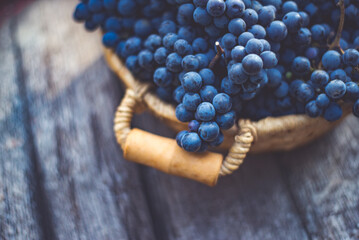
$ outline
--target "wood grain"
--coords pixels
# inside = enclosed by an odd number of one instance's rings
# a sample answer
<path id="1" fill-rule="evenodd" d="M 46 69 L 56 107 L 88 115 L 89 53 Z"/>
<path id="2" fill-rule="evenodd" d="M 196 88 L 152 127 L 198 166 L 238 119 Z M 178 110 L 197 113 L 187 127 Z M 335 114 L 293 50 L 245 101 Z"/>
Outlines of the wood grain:
<path id="1" fill-rule="evenodd" d="M 167 175 L 144 167 L 143 172 L 152 211 L 157 213 L 155 227 L 157 234 L 162 239 L 299 239 L 309 239 L 301 223 L 301 219 L 293 203 L 289 192 L 282 178 L 277 164 L 272 154 L 249 156 L 239 171 L 228 177 L 220 178 L 217 186 L 212 188 L 187 180 Z M 151 116 L 147 114 L 136 118 L 135 126 L 141 125 L 145 129 L 162 135 L 173 136 L 168 128 L 163 126 L 159 127 L 156 120 Z"/>
<path id="2" fill-rule="evenodd" d="M 306 229 L 313 239 L 359 239 L 359 142 L 359 120 L 353 116 L 349 116 L 344 123 L 321 139 L 303 148 L 299 149 L 288 154 L 279 154 L 277 158 L 281 159 L 282 171 L 299 212 L 303 220 Z"/>
<path id="3" fill-rule="evenodd" d="M 151 169 L 126 162 L 112 132 L 113 116 L 123 91 L 115 76 L 111 74 L 104 61 L 99 34 L 87 34 L 81 26 L 72 22 L 71 15 L 76 0 L 42 0 L 32 3 L 28 9 L 15 18 L 5 21 L 0 28 L 0 75 L 0 89 L 0 239 L 200 239 L 336 239 L 359 239 L 359 168 L 359 119 L 350 117 L 335 130 L 314 143 L 291 152 L 249 156 L 235 175 L 220 179 L 217 187 L 210 188 L 191 181 L 167 175 Z M 152 116 L 146 114 L 135 118 L 134 126 L 170 137 L 175 137 L 174 133 Z"/>
<path id="4" fill-rule="evenodd" d="M 52 223 L 54 238 L 59 239 L 144 239 L 154 239 L 150 218 L 138 173 L 137 166 L 123 161 L 120 149 L 116 143 L 112 129 L 114 112 L 122 93 L 119 87 L 119 82 L 111 75 L 102 58 L 102 49 L 99 35 L 86 33 L 81 25 L 74 24 L 71 17 L 75 1 L 62 1 L 38 1 L 19 17 L 14 40 L 20 50 L 27 92 L 26 98 L 29 103 L 30 122 L 34 137 L 33 141 L 38 153 L 37 160 L 44 179 L 44 187 L 50 210 L 48 216 Z"/>
<path id="5" fill-rule="evenodd" d="M 19 79 L 22 75 L 18 71 L 18 64 L 14 47 L 11 38 L 12 34 L 11 25 L 11 20 L 6 20 L 0 28 L 0 74 L 1 78 L 0 85 L 0 147 L 0 239 L 39 239 L 42 235 L 39 218 L 36 205 L 38 190 L 36 180 L 34 163 L 31 158 L 33 154 L 34 149 L 31 143 L 31 135 L 25 125 L 27 120 L 26 108 Z"/>

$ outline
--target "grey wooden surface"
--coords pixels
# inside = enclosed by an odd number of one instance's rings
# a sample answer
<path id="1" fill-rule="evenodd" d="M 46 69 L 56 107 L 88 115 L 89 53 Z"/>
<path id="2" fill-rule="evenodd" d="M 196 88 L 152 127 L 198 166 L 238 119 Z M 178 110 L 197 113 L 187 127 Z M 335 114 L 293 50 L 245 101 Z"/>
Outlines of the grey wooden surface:
<path id="1" fill-rule="evenodd" d="M 125 161 L 112 133 L 112 120 L 114 112 L 121 99 L 123 90 L 117 78 L 109 71 L 103 58 L 99 35 L 86 33 L 81 25 L 76 24 L 70 19 L 76 0 L 40 0 L 32 3 L 20 13 L 4 20 L 0 27 L 0 233 L 0 239 L 213 239 L 359 239 L 359 120 L 351 116 L 336 129 L 308 146 L 286 153 L 277 153 L 249 156 L 242 167 L 234 175 L 221 179 L 216 187 L 210 188 L 188 180 L 166 175 L 157 171 Z M 167 136 L 174 136 L 173 132 L 161 124 L 152 116 L 147 114 L 136 117 L 134 121 L 135 126 Z"/>

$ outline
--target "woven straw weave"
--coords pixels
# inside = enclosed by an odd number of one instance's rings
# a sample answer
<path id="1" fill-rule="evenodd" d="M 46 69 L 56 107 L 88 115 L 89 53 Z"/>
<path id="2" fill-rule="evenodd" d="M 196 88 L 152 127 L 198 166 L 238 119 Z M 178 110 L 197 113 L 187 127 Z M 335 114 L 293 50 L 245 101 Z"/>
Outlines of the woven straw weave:
<path id="1" fill-rule="evenodd" d="M 257 153 L 261 152 L 290 150 L 303 145 L 319 137 L 334 127 L 339 123 L 351 112 L 349 106 L 344 106 L 343 116 L 339 121 L 333 122 L 329 122 L 322 118 L 310 118 L 304 115 L 291 115 L 280 117 L 269 117 L 256 122 L 245 120 L 240 120 L 237 125 L 231 129 L 224 132 L 225 140 L 221 147 L 222 150 L 229 150 L 228 156 L 223 163 L 220 175 L 226 175 L 232 173 L 242 162 L 248 151 Z M 168 125 L 177 131 L 187 129 L 187 124 L 180 122 L 176 119 L 174 106 L 159 99 L 155 94 L 150 91 L 150 85 L 147 83 L 143 83 L 135 79 L 118 58 L 111 50 L 105 50 L 105 57 L 110 67 L 117 75 L 125 85 L 127 89 L 134 89 L 135 96 L 140 90 L 141 106 L 142 110 L 147 109 L 162 120 Z M 126 139 L 126 136 L 121 137 Z"/>

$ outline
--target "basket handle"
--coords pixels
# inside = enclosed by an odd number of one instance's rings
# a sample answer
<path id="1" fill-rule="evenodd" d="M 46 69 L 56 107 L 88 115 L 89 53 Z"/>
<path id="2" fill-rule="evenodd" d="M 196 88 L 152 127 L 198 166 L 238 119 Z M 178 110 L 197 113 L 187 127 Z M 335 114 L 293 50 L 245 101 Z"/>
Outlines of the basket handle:
<path id="1" fill-rule="evenodd" d="M 167 138 L 152 134 L 142 130 L 136 129 L 131 129 L 131 122 L 134 114 L 142 104 L 142 100 L 148 89 L 148 85 L 144 85 L 135 90 L 127 89 L 124 97 L 115 114 L 114 129 L 117 140 L 124 152 L 124 159 L 149 166 L 170 174 L 184 177 L 201 182 L 210 186 L 214 186 L 217 182 L 219 176 L 224 176 L 233 173 L 242 163 L 256 137 L 256 128 L 248 121 L 243 120 L 239 123 L 241 127 L 239 133 L 235 138 L 234 144 L 231 147 L 227 156 L 223 162 L 223 155 L 211 152 L 201 153 L 190 153 L 185 151 L 179 147 L 174 139 Z"/>

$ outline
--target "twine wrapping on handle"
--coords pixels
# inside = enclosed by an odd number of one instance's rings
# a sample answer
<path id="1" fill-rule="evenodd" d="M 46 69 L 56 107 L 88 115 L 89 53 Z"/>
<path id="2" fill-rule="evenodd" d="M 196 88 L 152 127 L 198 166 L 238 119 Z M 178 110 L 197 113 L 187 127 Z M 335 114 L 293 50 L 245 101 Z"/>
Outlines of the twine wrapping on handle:
<path id="1" fill-rule="evenodd" d="M 255 127 L 247 120 L 241 120 L 239 123 L 241 127 L 239 133 L 235 138 L 235 141 L 226 158 L 222 161 L 223 158 L 221 154 L 213 153 L 196 154 L 188 153 L 178 147 L 174 141 L 169 143 L 171 149 L 173 144 L 176 145 L 172 151 L 173 158 L 178 158 L 185 162 L 183 163 L 178 160 L 161 160 L 157 153 L 153 153 L 154 160 L 147 156 L 144 158 L 150 158 L 147 163 L 140 159 L 135 159 L 141 155 L 133 156 L 133 150 L 127 152 L 126 149 L 130 149 L 126 143 L 131 131 L 140 139 L 141 133 L 143 138 L 152 136 L 146 136 L 138 130 L 135 131 L 131 130 L 131 124 L 132 118 L 138 106 L 143 104 L 143 99 L 148 92 L 148 85 L 140 84 L 134 90 L 127 89 L 124 97 L 115 115 L 114 125 L 114 129 L 118 143 L 120 144 L 126 155 L 132 154 L 129 160 L 151 166 L 168 173 L 193 179 L 211 186 L 215 185 L 219 176 L 229 175 L 239 168 L 250 149 L 257 136 Z M 168 143 L 168 140 L 160 139 L 152 135 L 153 140 L 162 141 Z M 133 144 L 133 139 L 130 140 L 131 144 Z"/>
<path id="2" fill-rule="evenodd" d="M 343 108 L 343 116 L 339 121 L 333 122 L 329 122 L 322 118 L 310 118 L 304 115 L 290 115 L 278 117 L 269 117 L 256 122 L 241 120 L 238 124 L 240 128 L 238 136 L 235 134 L 239 131 L 235 127 L 224 132 L 225 139 L 220 148 L 224 150 L 230 149 L 227 156 L 218 170 L 218 174 L 222 176 L 230 174 L 240 166 L 249 150 L 254 153 L 258 153 L 270 151 L 287 151 L 303 145 L 317 138 L 332 129 L 348 116 L 351 112 L 351 107 L 347 104 L 342 104 Z M 146 83 L 141 82 L 133 77 L 131 73 L 125 66 L 113 51 L 107 49 L 105 52 L 106 59 L 110 67 L 122 81 L 128 89 L 136 89 L 131 92 L 127 92 L 125 97 L 116 114 L 115 123 L 115 130 L 117 139 L 122 148 L 125 146 L 126 140 L 131 131 L 130 125 L 133 114 L 141 106 L 146 108 L 153 114 L 163 120 L 168 125 L 177 131 L 183 130 L 187 127 L 185 123 L 180 122 L 176 119 L 174 106 L 159 99 L 157 95 L 149 91 L 142 91 L 138 90 Z M 256 144 L 252 145 L 255 140 Z"/>
<path id="3" fill-rule="evenodd" d="M 257 131 L 255 127 L 251 124 L 249 120 L 240 120 L 239 123 L 240 129 L 239 134 L 235 136 L 235 141 L 228 153 L 228 154 L 222 164 L 220 172 L 220 176 L 223 176 L 231 174 L 238 169 L 243 162 L 252 145 L 257 139 Z"/>
<path id="4" fill-rule="evenodd" d="M 144 108 L 142 104 L 142 97 L 149 88 L 149 85 L 138 85 L 135 90 L 127 89 L 121 103 L 117 109 L 115 116 L 114 123 L 114 130 L 116 137 L 118 143 L 122 146 L 125 144 L 127 137 L 131 130 L 131 122 L 134 114 L 136 110 L 140 111 Z"/>

